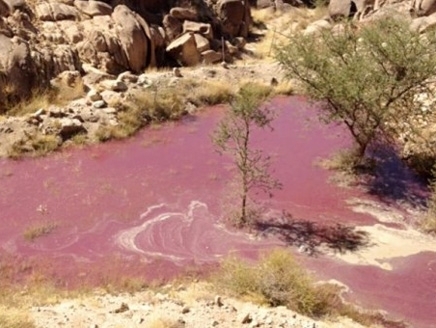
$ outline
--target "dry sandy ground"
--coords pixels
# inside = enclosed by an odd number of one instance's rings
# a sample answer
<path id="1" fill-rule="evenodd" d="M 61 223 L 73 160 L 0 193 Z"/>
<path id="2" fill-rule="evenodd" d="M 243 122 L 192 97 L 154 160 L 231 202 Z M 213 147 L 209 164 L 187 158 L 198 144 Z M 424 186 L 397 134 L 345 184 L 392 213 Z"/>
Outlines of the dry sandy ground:
<path id="1" fill-rule="evenodd" d="M 86 328 L 146 327 L 151 328 L 170 328 L 183 327 L 196 328 L 219 327 L 231 328 L 244 327 L 253 327 L 338 328 L 357 328 L 364 327 L 346 318 L 342 318 L 329 322 L 316 321 L 298 314 L 283 307 L 272 308 L 256 305 L 231 298 L 213 296 L 204 283 L 193 283 L 187 287 L 181 286 L 175 288 L 171 286 L 158 293 L 150 291 L 141 292 L 134 295 L 123 295 L 113 296 L 106 294 L 97 294 L 91 297 L 81 299 L 67 300 L 54 306 L 36 307 L 32 310 L 32 317 L 35 321 L 36 327 L 45 328 L 59 327 Z"/>

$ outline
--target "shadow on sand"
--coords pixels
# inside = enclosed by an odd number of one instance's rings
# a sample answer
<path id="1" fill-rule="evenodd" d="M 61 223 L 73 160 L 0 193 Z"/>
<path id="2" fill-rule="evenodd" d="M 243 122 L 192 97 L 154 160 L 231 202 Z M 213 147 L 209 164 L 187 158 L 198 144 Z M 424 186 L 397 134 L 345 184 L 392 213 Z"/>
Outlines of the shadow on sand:
<path id="1" fill-rule="evenodd" d="M 367 178 L 363 179 L 362 183 L 367 189 L 369 194 L 378 197 L 379 200 L 387 204 L 397 204 L 401 203 L 413 207 L 425 207 L 429 193 L 426 180 L 420 177 L 402 161 L 398 154 L 392 146 L 382 145 L 376 145 L 370 152 L 369 156 L 374 159 L 376 165 L 373 172 Z"/>
<path id="2" fill-rule="evenodd" d="M 293 219 L 289 213 L 284 212 L 281 217 L 275 218 L 269 218 L 264 221 L 260 220 L 255 222 L 255 228 L 262 236 L 275 236 L 288 245 L 299 246 L 299 250 L 313 256 L 318 255 L 322 253 L 322 248 L 327 248 L 336 252 L 345 253 L 349 251 L 355 251 L 369 245 L 369 239 L 367 233 L 363 231 L 357 231 L 352 227 L 340 224 L 330 225 L 322 225 L 315 222 L 304 220 L 299 220 Z"/>

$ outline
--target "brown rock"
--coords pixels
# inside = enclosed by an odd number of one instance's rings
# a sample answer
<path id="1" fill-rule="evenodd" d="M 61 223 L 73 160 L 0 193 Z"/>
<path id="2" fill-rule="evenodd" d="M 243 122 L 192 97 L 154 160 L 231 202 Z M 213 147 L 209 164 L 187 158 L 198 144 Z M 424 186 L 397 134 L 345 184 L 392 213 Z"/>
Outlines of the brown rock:
<path id="1" fill-rule="evenodd" d="M 130 67 L 132 71 L 136 73 L 141 71 L 147 64 L 148 51 L 150 48 L 149 41 L 141 24 L 137 15 L 125 6 L 119 4 L 115 9 L 112 15 L 114 21 L 118 28 L 119 41 L 128 62 L 128 67 Z"/>
<path id="2" fill-rule="evenodd" d="M 170 15 L 173 17 L 182 21 L 187 20 L 196 21 L 198 18 L 197 12 L 191 9 L 187 8 L 177 7 L 175 7 L 170 10 Z"/>
<path id="3" fill-rule="evenodd" d="M 92 17 L 100 15 L 110 15 L 113 11 L 111 6 L 103 2 L 90 0 L 91 1 L 87 1 L 78 0 L 74 1 L 74 6 L 81 12 L 87 15 Z"/>
<path id="4" fill-rule="evenodd" d="M 436 12 L 436 0 L 416 0 L 413 7 L 415 11 L 418 16 L 429 16 Z"/>
<path id="5" fill-rule="evenodd" d="M 207 50 L 203 52 L 202 51 L 201 55 L 203 63 L 207 64 L 211 64 L 216 63 L 222 60 L 222 54 L 219 52 L 212 50 Z"/>
<path id="6" fill-rule="evenodd" d="M 219 18 L 221 21 L 223 33 L 231 37 L 242 36 L 246 37 L 248 33 L 249 16 L 247 18 L 247 10 L 246 5 L 244 1 L 238 0 L 219 0 L 217 6 L 217 10 Z"/>
<path id="7" fill-rule="evenodd" d="M 210 49 L 210 44 L 208 39 L 199 34 L 194 34 L 194 36 L 198 52 L 202 53 L 203 52 Z"/>
<path id="8" fill-rule="evenodd" d="M 200 55 L 198 51 L 194 35 L 190 33 L 188 33 L 181 36 L 172 42 L 167 46 L 166 51 L 176 60 L 183 66 L 193 66 L 197 65 L 200 61 Z"/>
<path id="9" fill-rule="evenodd" d="M 207 38 L 207 39 L 212 40 L 213 38 L 213 33 L 211 25 L 206 23 L 202 23 L 190 21 L 187 20 L 183 22 L 183 33 L 193 32 L 194 33 L 200 34 Z"/>
<path id="10" fill-rule="evenodd" d="M 176 18 L 170 15 L 165 15 L 164 19 L 163 20 L 163 25 L 167 39 L 171 41 L 177 38 L 182 32 L 182 23 Z"/>
<path id="11" fill-rule="evenodd" d="M 75 20 L 79 18 L 79 13 L 77 9 L 71 6 L 61 3 L 38 3 L 35 9 L 37 18 L 43 21 L 50 21 L 71 20 Z"/>
<path id="12" fill-rule="evenodd" d="M 410 25 L 410 29 L 413 31 L 417 32 L 422 33 L 436 26 L 436 13 L 426 17 L 419 17 L 413 20 Z"/>

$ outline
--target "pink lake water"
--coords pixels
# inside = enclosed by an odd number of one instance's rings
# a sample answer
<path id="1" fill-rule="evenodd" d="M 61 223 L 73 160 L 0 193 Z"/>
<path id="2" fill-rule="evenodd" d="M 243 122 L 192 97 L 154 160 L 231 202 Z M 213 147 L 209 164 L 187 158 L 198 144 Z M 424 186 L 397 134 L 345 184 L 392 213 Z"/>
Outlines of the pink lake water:
<path id="1" fill-rule="evenodd" d="M 389 202 L 403 195 L 400 191 L 380 200 L 376 191 L 395 188 L 391 183 L 403 182 L 398 191 L 420 189 L 413 179 L 400 180 L 397 172 L 387 170 L 394 175 L 380 184 L 386 188 L 378 188 L 378 179 L 373 182 L 375 192 L 370 194 L 361 188 L 341 188 L 328 181 L 331 174 L 314 163 L 351 144 L 341 128 L 319 124 L 315 113 L 300 97 L 276 98 L 269 104 L 279 113 L 272 132 L 255 132 L 254 144 L 273 158 L 273 174 L 284 186 L 270 199 L 258 194 L 257 199 L 270 209 L 267 217 L 272 217 L 284 210 L 292 215 L 293 219 L 304 223 L 290 233 L 289 241 L 278 237 L 261 238 L 225 227 L 222 219 L 231 207 L 234 191 L 231 183 L 236 173 L 229 158 L 216 153 L 209 137 L 224 112 L 224 107 L 213 108 L 175 123 L 169 123 L 157 128 L 146 128 L 132 139 L 59 152 L 44 158 L 16 161 L 0 160 L 0 260 L 3 265 L 2 274 L 11 275 L 11 281 L 18 281 L 24 276 L 43 274 L 66 286 L 82 283 L 103 283 L 125 276 L 145 276 L 151 279 L 164 279 L 175 275 L 187 267 L 214 265 L 220 258 L 234 252 L 248 258 L 255 258 L 260 251 L 292 244 L 291 250 L 296 250 L 303 230 L 316 237 L 314 242 L 327 240 L 337 223 L 347 226 L 369 225 L 379 223 L 373 217 L 353 212 L 346 200 L 356 197 Z M 436 327 L 436 253 L 426 252 L 411 257 L 394 259 L 392 272 L 369 266 L 354 266 L 321 254 L 306 259 L 318 277 L 339 279 L 350 287 L 353 299 L 363 306 L 386 310 L 394 317 L 411 322 L 414 327 Z M 23 237 L 27 230 L 48 224 L 55 228 L 52 232 L 31 242 Z"/>

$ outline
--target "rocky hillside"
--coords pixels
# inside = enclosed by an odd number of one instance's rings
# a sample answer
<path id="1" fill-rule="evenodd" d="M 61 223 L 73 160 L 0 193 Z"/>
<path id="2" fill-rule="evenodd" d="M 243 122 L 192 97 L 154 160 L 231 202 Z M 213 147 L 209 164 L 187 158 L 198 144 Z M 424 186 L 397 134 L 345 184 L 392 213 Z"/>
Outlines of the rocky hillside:
<path id="1" fill-rule="evenodd" d="M 63 71 L 74 71 L 83 72 L 83 64 L 88 64 L 109 74 L 118 74 L 124 71 L 140 73 L 147 67 L 167 64 L 191 66 L 201 63 L 212 63 L 222 61 L 224 56 L 229 60 L 243 47 L 251 20 L 249 3 L 241 0 L 197 1 L 176 0 L 156 1 L 102 1 L 44 0 L 40 1 L 20 0 L 1 0 L 0 5 L 0 92 L 3 99 L 3 112 L 7 104 L 30 95 L 32 89 L 40 89 L 48 85 L 50 80 Z"/>

